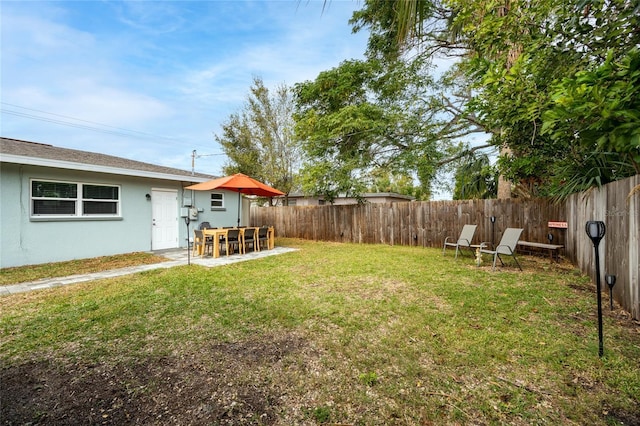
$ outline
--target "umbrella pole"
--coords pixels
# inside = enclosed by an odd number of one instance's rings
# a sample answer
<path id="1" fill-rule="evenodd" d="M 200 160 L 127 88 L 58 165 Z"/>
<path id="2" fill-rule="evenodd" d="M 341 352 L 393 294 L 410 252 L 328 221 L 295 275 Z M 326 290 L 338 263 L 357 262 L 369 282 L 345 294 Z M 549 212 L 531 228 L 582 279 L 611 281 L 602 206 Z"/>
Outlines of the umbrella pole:
<path id="1" fill-rule="evenodd" d="M 239 190 L 238 195 L 238 211 L 237 226 L 239 229 L 240 225 L 241 203 L 241 193 Z"/>

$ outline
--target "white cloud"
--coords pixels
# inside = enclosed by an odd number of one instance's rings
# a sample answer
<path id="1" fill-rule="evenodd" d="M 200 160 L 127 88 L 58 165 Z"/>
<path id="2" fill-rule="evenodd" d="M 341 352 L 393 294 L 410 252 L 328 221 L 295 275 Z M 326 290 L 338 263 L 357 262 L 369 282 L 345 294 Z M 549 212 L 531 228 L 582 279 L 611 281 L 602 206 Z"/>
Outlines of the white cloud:
<path id="1" fill-rule="evenodd" d="M 122 1 L 124 2 L 110 3 L 114 10 L 118 19 L 124 24 L 137 31 L 152 35 L 170 33 L 178 30 L 187 24 L 187 20 L 183 15 L 185 8 L 185 3 L 179 3 L 164 1 Z"/>
<path id="2" fill-rule="evenodd" d="M 36 15 L 29 14 L 23 9 L 15 10 L 4 3 L 2 14 L 2 43 L 3 57 L 6 53 L 10 58 L 14 56 L 37 60 L 43 58 L 53 58 L 61 51 L 73 51 L 79 48 L 90 46 L 95 40 L 91 34 L 68 27 L 51 19 L 65 14 L 59 9 L 46 6 Z"/>

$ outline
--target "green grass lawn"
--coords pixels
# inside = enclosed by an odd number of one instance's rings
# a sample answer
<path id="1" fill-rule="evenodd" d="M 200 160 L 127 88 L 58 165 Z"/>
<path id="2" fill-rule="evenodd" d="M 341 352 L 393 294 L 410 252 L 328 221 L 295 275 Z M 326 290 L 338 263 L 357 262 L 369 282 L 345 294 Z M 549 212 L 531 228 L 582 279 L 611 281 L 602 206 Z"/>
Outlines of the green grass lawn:
<path id="1" fill-rule="evenodd" d="M 164 262 L 169 259 L 149 253 L 140 252 L 128 253 L 128 254 L 108 256 L 86 259 L 80 259 L 63 262 L 32 265 L 21 267 L 4 268 L 0 269 L 0 286 L 9 285 L 43 279 L 98 272 L 106 270 L 124 268 L 124 267 Z"/>
<path id="2" fill-rule="evenodd" d="M 55 289 L 2 297 L 0 308 L 1 418 L 46 425 L 76 419 L 111 424 L 342 424 L 346 425 L 513 424 L 631 425 L 640 423 L 640 327 L 618 310 L 610 313 L 605 295 L 604 356 L 599 358 L 594 284 L 572 267 L 552 265 L 547 259 L 522 258 L 524 273 L 511 265 L 492 273 L 488 257 L 479 269 L 470 256 L 454 260 L 452 252 L 443 257 L 440 250 L 399 246 L 342 244 L 279 239 L 278 244 L 301 249 L 287 254 L 210 269 L 194 265 L 171 268 Z"/>

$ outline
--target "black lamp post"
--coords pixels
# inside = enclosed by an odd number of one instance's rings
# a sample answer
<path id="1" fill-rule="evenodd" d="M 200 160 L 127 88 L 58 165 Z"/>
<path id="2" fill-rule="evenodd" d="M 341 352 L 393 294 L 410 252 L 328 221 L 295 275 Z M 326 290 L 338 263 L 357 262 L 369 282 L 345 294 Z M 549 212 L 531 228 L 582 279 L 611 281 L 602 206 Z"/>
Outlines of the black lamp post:
<path id="1" fill-rule="evenodd" d="M 494 242 L 494 238 L 495 224 L 496 218 L 495 216 L 491 216 L 490 219 L 492 226 L 492 238 L 491 240 L 492 248 L 495 247 Z"/>
<path id="2" fill-rule="evenodd" d="M 605 280 L 609 288 L 610 302 L 610 310 L 613 311 L 613 288 L 616 282 L 616 277 L 617 276 L 608 274 L 606 275 L 605 276 Z"/>
<path id="3" fill-rule="evenodd" d="M 597 292 L 598 325 L 599 347 L 599 356 L 603 356 L 603 343 L 602 320 L 601 293 L 600 268 L 599 255 L 599 244 L 605 234 L 606 230 L 605 223 L 601 221 L 587 221 L 585 229 L 587 234 L 592 241 L 595 251 L 596 280 Z"/>
<path id="4" fill-rule="evenodd" d="M 187 245 L 188 261 L 188 265 L 190 265 L 190 251 L 191 253 L 190 244 L 190 234 L 189 230 L 190 218 L 188 215 L 184 217 L 184 220 L 186 224 L 187 228 Z"/>

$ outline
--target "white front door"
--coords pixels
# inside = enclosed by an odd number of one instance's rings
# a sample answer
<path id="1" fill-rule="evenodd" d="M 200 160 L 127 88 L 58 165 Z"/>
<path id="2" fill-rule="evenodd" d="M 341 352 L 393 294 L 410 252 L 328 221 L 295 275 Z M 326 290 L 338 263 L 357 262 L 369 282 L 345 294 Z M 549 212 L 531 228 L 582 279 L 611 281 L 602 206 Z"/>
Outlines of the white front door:
<path id="1" fill-rule="evenodd" d="M 170 190 L 154 189 L 152 192 L 152 250 L 158 250 L 178 247 L 178 228 L 179 224 L 178 217 L 178 194 L 176 190 Z"/>

